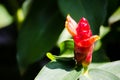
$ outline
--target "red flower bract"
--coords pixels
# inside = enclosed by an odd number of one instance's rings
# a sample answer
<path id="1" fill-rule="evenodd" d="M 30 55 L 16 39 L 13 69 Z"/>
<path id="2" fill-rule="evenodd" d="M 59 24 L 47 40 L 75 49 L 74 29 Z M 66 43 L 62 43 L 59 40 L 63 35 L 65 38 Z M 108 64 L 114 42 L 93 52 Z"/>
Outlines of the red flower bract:
<path id="1" fill-rule="evenodd" d="M 65 25 L 65 26 L 69 32 L 73 37 L 74 41 L 74 51 L 75 57 L 74 57 L 78 65 L 81 64 L 84 66 L 84 67 L 89 65 L 92 59 L 92 55 L 94 44 L 94 42 L 98 40 L 99 38 L 99 36 L 95 35 L 93 37 L 92 32 L 92 30 L 91 32 L 90 26 L 88 22 L 84 17 L 80 19 L 79 23 L 77 24 L 70 16 L 69 14 L 67 17 L 67 19 Z"/>

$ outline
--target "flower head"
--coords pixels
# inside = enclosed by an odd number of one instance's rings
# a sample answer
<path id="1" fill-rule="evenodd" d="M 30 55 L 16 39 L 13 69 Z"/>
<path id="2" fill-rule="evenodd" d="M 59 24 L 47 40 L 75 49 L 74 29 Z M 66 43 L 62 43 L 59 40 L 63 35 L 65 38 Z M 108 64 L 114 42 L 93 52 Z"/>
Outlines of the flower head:
<path id="1" fill-rule="evenodd" d="M 75 57 L 74 57 L 78 65 L 81 64 L 84 66 L 82 67 L 88 66 L 91 62 L 92 58 L 92 54 L 94 45 L 94 42 L 98 40 L 99 38 L 99 36 L 97 35 L 92 35 L 92 30 L 91 32 L 90 26 L 88 22 L 84 17 L 80 19 L 80 22 L 79 20 L 78 24 L 72 19 L 70 15 L 68 15 L 65 23 L 65 26 L 70 34 L 71 34 L 74 40 L 74 51 Z"/>

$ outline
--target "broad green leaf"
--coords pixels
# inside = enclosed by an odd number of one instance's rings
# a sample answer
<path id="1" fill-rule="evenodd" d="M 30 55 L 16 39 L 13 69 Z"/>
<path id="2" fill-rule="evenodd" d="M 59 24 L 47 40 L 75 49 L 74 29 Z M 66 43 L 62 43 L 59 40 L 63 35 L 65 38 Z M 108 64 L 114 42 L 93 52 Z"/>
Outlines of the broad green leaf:
<path id="1" fill-rule="evenodd" d="M 9 25 L 13 22 L 13 18 L 8 12 L 5 7 L 1 4 L 0 5 L 0 28 L 1 28 L 5 27 Z"/>
<path id="2" fill-rule="evenodd" d="M 119 70 L 120 66 L 120 61 L 115 61 L 113 62 L 107 62 L 97 63 L 93 63 L 89 65 L 89 69 L 94 69 L 95 68 L 107 71 L 108 72 L 112 73 L 118 77 L 120 78 L 120 68 Z"/>
<path id="3" fill-rule="evenodd" d="M 98 67 L 101 69 L 109 72 L 110 72 L 114 74 L 120 78 L 120 61 L 113 61 L 115 62 L 110 62 L 102 65 Z"/>
<path id="4" fill-rule="evenodd" d="M 60 9 L 64 15 L 65 16 L 68 14 L 70 14 L 73 18 L 74 19 L 78 22 L 81 17 L 83 17 L 87 18 L 91 26 L 93 33 L 94 34 L 98 34 L 99 32 L 99 28 L 102 23 L 103 25 L 104 20 L 105 20 L 107 5 L 107 0 L 69 0 L 71 1 L 67 0 L 59 0 L 59 5 Z"/>
<path id="5" fill-rule="evenodd" d="M 82 67 L 81 66 L 77 68 L 75 68 L 74 64 L 60 62 L 58 61 L 56 62 L 51 62 L 44 66 L 37 76 L 36 76 L 35 80 L 57 80 L 55 79 L 60 80 L 77 80 L 77 79 L 81 73 L 81 69 Z"/>
<path id="6" fill-rule="evenodd" d="M 88 74 L 80 76 L 80 80 L 120 80 L 120 78 L 119 78 L 113 74 L 109 72 L 103 70 L 97 69 L 90 69 L 88 72 Z"/>
<path id="7" fill-rule="evenodd" d="M 34 0 L 31 5 L 31 7 L 27 16 L 23 23 L 22 27 L 19 33 L 17 48 L 18 52 L 17 53 L 17 58 L 21 72 L 24 72 L 27 67 L 31 64 L 40 59 L 44 57 L 45 53 L 51 49 L 55 44 L 64 26 L 64 20 L 59 11 L 58 7 L 56 6 L 57 2 L 53 0 L 54 1 L 46 1 Z"/>
<path id="8" fill-rule="evenodd" d="M 74 63 L 71 60 L 71 64 L 70 62 L 68 63 L 67 64 L 65 60 L 64 62 L 58 61 L 53 61 L 51 62 L 50 62 L 42 68 L 42 69 L 36 77 L 35 80 L 57 80 L 55 79 L 60 80 L 77 80 L 79 78 L 81 80 L 120 80 L 120 76 L 119 78 L 120 72 L 119 68 L 120 66 L 120 61 L 113 62 L 101 63 L 92 63 L 89 67 L 88 73 L 87 71 L 85 74 L 81 71 L 83 71 L 82 67 L 78 67 L 76 68 Z"/>

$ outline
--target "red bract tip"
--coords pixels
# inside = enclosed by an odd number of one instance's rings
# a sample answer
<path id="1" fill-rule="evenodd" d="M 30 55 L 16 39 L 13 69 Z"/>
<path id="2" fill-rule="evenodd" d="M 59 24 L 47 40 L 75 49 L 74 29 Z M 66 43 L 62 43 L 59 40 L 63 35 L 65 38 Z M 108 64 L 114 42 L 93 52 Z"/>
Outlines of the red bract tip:
<path id="1" fill-rule="evenodd" d="M 66 23 L 65 25 L 69 32 L 73 37 L 75 46 L 74 49 L 75 59 L 77 63 L 77 64 L 81 64 L 84 66 L 82 67 L 89 65 L 92 59 L 92 55 L 94 44 L 94 42 L 98 40 L 99 38 L 99 36 L 95 35 L 93 37 L 92 32 L 92 30 L 91 32 L 90 26 L 88 22 L 84 17 L 80 19 L 80 22 L 79 20 L 78 25 L 70 16 L 69 14 L 67 17 Z"/>
<path id="2" fill-rule="evenodd" d="M 77 33 L 78 36 L 79 34 L 80 39 L 83 40 L 91 37 L 92 36 L 92 32 L 91 31 L 90 26 L 87 20 L 83 17 L 84 18 L 81 18 L 76 29 Z"/>

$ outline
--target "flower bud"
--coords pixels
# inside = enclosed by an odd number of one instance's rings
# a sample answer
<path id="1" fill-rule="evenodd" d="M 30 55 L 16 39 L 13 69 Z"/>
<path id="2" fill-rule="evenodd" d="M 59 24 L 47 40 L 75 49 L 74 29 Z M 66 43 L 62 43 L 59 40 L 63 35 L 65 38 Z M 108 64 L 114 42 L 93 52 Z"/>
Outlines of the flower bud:
<path id="1" fill-rule="evenodd" d="M 92 54 L 94 46 L 95 41 L 97 41 L 100 37 L 97 35 L 92 35 L 92 30 L 91 32 L 90 26 L 88 22 L 84 17 L 80 19 L 80 22 L 79 20 L 78 24 L 74 21 L 75 20 L 71 18 L 70 15 L 68 15 L 65 23 L 65 26 L 70 34 L 71 34 L 74 40 L 74 58 L 76 62 L 79 66 L 81 64 L 84 66 L 82 67 L 87 67 L 91 62 L 92 58 Z"/>

